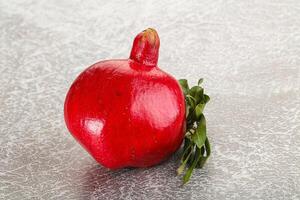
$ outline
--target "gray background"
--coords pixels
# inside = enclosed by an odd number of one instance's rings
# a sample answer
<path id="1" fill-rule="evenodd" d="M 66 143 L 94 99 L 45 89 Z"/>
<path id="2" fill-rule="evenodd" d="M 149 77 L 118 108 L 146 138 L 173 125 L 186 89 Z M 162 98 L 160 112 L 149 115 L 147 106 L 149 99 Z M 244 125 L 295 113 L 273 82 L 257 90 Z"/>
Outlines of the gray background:
<path id="1" fill-rule="evenodd" d="M 10 1 L 0 0 L 0 199 L 300 199 L 300 32 L 300 0 L 228 1 L 223 0 L 165 1 L 120 1 L 58 0 L 48 1 L 44 0 Z M 176 155 L 159 166 L 147 169 L 110 171 L 98 165 L 75 141 L 67 131 L 63 118 L 63 102 L 69 86 L 79 73 L 88 66 L 100 60 L 112 58 L 128 58 L 134 35 L 148 27 L 157 28 L 161 38 L 161 47 L 159 65 L 177 78 L 187 78 L 194 84 L 199 77 L 205 78 L 204 86 L 212 99 L 205 112 L 208 122 L 208 132 L 212 145 L 212 156 L 203 170 L 196 170 L 189 184 L 181 187 L 181 177 L 176 177 L 175 170 L 178 164 Z"/>

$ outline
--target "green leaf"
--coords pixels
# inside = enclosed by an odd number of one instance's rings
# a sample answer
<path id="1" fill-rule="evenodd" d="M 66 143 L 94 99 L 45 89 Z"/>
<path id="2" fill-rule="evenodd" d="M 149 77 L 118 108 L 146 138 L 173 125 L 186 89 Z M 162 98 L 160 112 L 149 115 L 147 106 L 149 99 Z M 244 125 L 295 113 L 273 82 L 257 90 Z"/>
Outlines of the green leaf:
<path id="1" fill-rule="evenodd" d="M 207 137 L 206 139 L 205 143 L 206 155 L 207 159 L 210 155 L 211 153 L 211 151 L 210 143 Z"/>
<path id="2" fill-rule="evenodd" d="M 189 90 L 188 81 L 185 79 L 180 79 L 179 81 L 178 79 L 180 86 L 181 84 L 181 87 L 185 95 L 188 94 Z"/>
<path id="3" fill-rule="evenodd" d="M 177 170 L 177 174 L 179 175 L 182 174 L 186 167 L 186 162 L 183 162 L 179 167 Z M 187 160 L 186 159 L 186 161 L 187 161 Z"/>
<path id="4" fill-rule="evenodd" d="M 187 163 L 189 167 L 190 166 L 191 166 L 195 158 L 195 144 L 192 148 L 191 153 L 191 155 Z"/>
<path id="5" fill-rule="evenodd" d="M 192 151 L 190 151 L 190 152 L 180 166 L 177 170 L 177 174 L 179 175 L 182 174 L 182 173 L 186 167 L 187 161 L 188 163 L 189 158 L 191 155 Z"/>
<path id="6" fill-rule="evenodd" d="M 201 115 L 200 119 L 198 123 L 198 125 L 195 132 L 192 136 L 192 140 L 194 141 L 198 148 L 200 148 L 205 144 L 206 136 L 206 123 L 204 115 Z"/>
<path id="7" fill-rule="evenodd" d="M 194 110 L 196 104 L 196 100 L 193 96 L 189 95 L 186 95 L 187 102 L 191 109 Z"/>
<path id="8" fill-rule="evenodd" d="M 207 103 L 210 101 L 210 97 L 208 95 L 204 94 L 204 102 Z"/>
<path id="9" fill-rule="evenodd" d="M 206 104 L 200 104 L 202 103 L 198 104 L 195 108 L 194 112 L 194 116 L 196 120 L 199 119 L 200 119 L 200 117 L 203 112 L 205 105 Z"/>
<path id="10" fill-rule="evenodd" d="M 204 164 L 206 163 L 207 157 L 203 156 L 201 156 L 201 157 L 196 167 L 197 168 L 201 168 L 199 169 L 203 168 Z"/>
<path id="11" fill-rule="evenodd" d="M 196 168 L 203 168 L 203 167 L 210 155 L 211 154 L 210 145 L 208 138 L 206 138 L 205 144 L 206 145 L 202 147 L 201 150 L 201 154 L 202 156 L 197 164 Z M 206 156 L 204 156 L 204 154 L 206 151 Z"/>
<path id="12" fill-rule="evenodd" d="M 201 168 L 204 166 L 202 164 L 204 159 L 206 159 L 204 155 L 205 153 L 205 146 L 202 146 L 200 150 L 200 155 L 201 157 L 195 168 Z"/>
<path id="13" fill-rule="evenodd" d="M 190 112 L 189 109 L 190 111 L 190 107 L 187 103 L 186 105 L 186 118 L 187 118 Z"/>
<path id="14" fill-rule="evenodd" d="M 187 156 L 189 151 L 190 151 L 192 145 L 190 139 L 186 138 L 184 140 L 184 145 L 183 150 L 182 157 L 181 161 L 185 160 Z"/>
<path id="15" fill-rule="evenodd" d="M 198 81 L 198 86 L 202 83 L 204 79 L 202 78 L 201 77 Z"/>
<path id="16" fill-rule="evenodd" d="M 188 82 L 186 79 L 181 79 L 179 80 L 178 80 L 182 88 L 184 88 L 189 89 Z"/>
<path id="17" fill-rule="evenodd" d="M 197 151 L 196 150 L 195 155 L 193 161 L 191 165 L 188 169 L 186 173 L 183 178 L 183 184 L 186 184 L 189 180 L 191 176 L 193 171 L 200 159 L 200 155 L 199 153 L 201 152 Z"/>
<path id="18" fill-rule="evenodd" d="M 202 87 L 198 86 L 194 86 L 190 89 L 189 94 L 194 97 L 196 105 L 197 104 L 203 99 L 203 93 L 204 91 Z"/>

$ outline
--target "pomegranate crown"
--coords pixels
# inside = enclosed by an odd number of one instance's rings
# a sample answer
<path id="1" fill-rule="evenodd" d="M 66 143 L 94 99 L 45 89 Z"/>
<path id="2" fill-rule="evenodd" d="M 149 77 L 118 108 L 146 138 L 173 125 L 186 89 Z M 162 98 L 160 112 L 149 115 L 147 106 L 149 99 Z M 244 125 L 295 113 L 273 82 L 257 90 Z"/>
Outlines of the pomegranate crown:
<path id="1" fill-rule="evenodd" d="M 158 61 L 159 52 L 160 40 L 158 35 L 155 29 L 151 28 L 148 28 L 137 35 L 134 40 L 130 56 L 130 60 L 131 59 L 141 64 L 148 66 L 156 66 Z"/>

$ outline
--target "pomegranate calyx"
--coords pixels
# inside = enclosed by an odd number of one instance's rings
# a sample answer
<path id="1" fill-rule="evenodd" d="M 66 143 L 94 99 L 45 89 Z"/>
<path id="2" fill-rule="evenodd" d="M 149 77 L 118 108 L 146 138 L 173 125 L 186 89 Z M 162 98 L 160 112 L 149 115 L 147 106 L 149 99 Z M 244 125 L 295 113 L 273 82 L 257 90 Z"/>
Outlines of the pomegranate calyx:
<path id="1" fill-rule="evenodd" d="M 130 59 L 147 66 L 153 67 L 157 65 L 159 52 L 160 40 L 158 35 L 155 29 L 151 28 L 148 28 L 137 35 L 134 40 L 130 56 Z"/>

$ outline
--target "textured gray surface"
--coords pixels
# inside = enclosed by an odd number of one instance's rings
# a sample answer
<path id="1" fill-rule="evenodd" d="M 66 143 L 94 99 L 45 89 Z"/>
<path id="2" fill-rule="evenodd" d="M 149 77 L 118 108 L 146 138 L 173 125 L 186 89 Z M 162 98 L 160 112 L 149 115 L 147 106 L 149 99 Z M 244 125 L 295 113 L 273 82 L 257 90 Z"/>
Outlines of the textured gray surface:
<path id="1" fill-rule="evenodd" d="M 9 1 L 1 0 L 0 6 L 0 199 L 300 199 L 300 0 L 230 1 L 221 0 L 177 2 L 151 1 L 86 1 L 47 0 Z M 207 90 L 212 99 L 207 108 L 208 130 L 212 145 L 212 156 L 203 170 L 196 171 L 190 183 L 184 187 L 180 186 L 182 180 L 175 176 L 176 156 L 161 165 L 148 169 L 124 170 L 112 172 L 101 167 L 78 145 L 65 128 L 63 117 L 63 100 L 70 84 L 83 69 L 99 60 L 113 58 L 123 58 L 128 57 L 134 35 L 149 26 L 156 28 L 161 36 L 160 67 L 179 78 L 185 77 L 195 83 L 199 77 L 204 77 Z"/>

